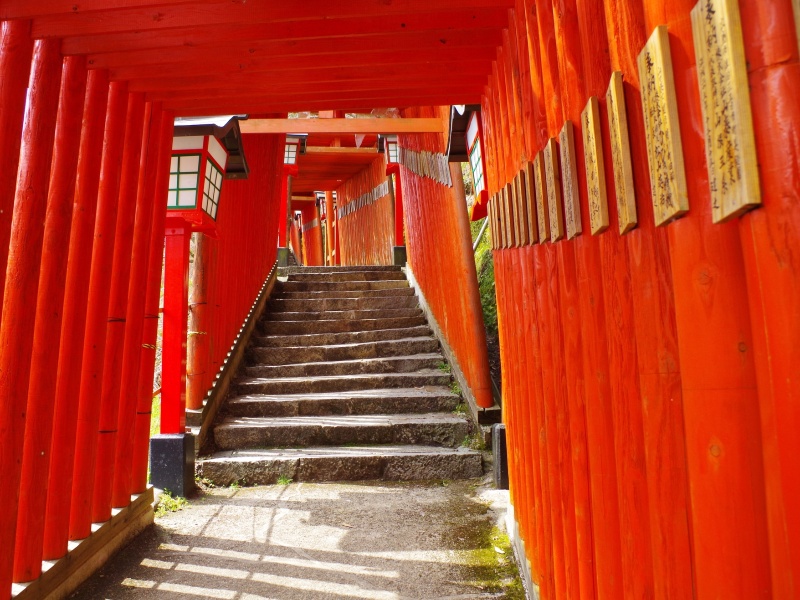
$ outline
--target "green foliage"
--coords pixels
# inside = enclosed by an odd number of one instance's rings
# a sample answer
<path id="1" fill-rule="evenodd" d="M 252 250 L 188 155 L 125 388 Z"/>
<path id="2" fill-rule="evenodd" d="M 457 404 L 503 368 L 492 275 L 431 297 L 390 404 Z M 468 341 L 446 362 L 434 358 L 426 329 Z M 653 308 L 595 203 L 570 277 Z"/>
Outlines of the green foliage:
<path id="1" fill-rule="evenodd" d="M 155 508 L 155 517 L 162 517 L 170 512 L 175 512 L 181 509 L 188 504 L 187 498 L 179 497 L 173 497 L 170 491 L 165 489 L 161 495 Z"/>
<path id="2" fill-rule="evenodd" d="M 280 485 L 286 486 L 292 483 L 293 479 L 285 476 L 279 476 L 277 480 L 277 484 Z"/>
<path id="3" fill-rule="evenodd" d="M 468 414 L 468 408 L 466 403 L 462 402 L 457 405 L 453 411 L 454 414 L 460 415 L 464 415 Z"/>
<path id="4" fill-rule="evenodd" d="M 451 368 L 449 364 L 445 362 L 442 362 L 437 365 L 437 368 L 441 371 L 445 373 L 451 373 Z"/>
<path id="5" fill-rule="evenodd" d="M 461 388 L 457 382 L 453 381 L 450 385 L 450 389 L 452 393 L 460 396 L 462 392 Z"/>
<path id="6" fill-rule="evenodd" d="M 491 230 L 487 228 L 475 252 L 475 258 L 481 303 L 486 330 L 489 336 L 495 336 L 497 332 L 497 309 L 495 293 L 495 281 L 493 260 L 491 246 Z M 476 240 L 484 220 L 470 223 L 473 242 Z"/>
<path id="7" fill-rule="evenodd" d="M 477 432 L 472 434 L 465 437 L 461 444 L 462 447 L 471 448 L 469 449 L 482 451 L 486 449 L 486 447 L 482 436 L 480 432 Z"/>

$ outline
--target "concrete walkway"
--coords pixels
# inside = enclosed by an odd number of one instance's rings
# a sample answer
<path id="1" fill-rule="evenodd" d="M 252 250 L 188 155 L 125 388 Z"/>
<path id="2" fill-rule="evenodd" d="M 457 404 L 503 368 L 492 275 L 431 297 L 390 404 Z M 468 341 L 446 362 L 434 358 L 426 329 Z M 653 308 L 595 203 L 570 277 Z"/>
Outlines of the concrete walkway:
<path id="1" fill-rule="evenodd" d="M 209 489 L 202 492 L 183 509 L 156 519 L 156 524 L 118 554 L 71 597 L 80 599 L 169 598 L 214 598 L 234 600 L 314 600 L 356 598 L 380 600 L 448 600 L 502 598 L 513 599 L 524 598 L 507 537 L 501 531 L 508 493 L 491 490 L 475 480 L 427 483 L 337 484 L 303 483 L 260 487 Z"/>

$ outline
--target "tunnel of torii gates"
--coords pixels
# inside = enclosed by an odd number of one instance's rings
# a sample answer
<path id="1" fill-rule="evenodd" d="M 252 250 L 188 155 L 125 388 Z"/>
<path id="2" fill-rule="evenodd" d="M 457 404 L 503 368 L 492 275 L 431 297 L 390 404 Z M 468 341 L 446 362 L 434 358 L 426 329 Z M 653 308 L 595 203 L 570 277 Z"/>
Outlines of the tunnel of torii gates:
<path id="1" fill-rule="evenodd" d="M 403 264 L 434 320 L 474 413 L 494 409 L 468 222 L 489 216 L 493 244 L 502 366 L 502 418 L 507 428 L 514 539 L 524 572 L 542 598 L 800 599 L 800 79 L 797 0 L 359 0 L 286 3 L 207 0 L 5 0 L 0 3 L 0 228 L 2 308 L 0 331 L 0 475 L 5 492 L 0 513 L 0 598 L 60 596 L 151 520 L 148 453 L 162 260 L 165 251 L 164 331 L 160 439 L 179 462 L 194 457 L 188 419 L 202 430 L 211 400 L 224 395 L 227 376 L 274 278 L 276 263 L 294 257 L 307 265 Z M 477 199 L 468 216 L 458 161 L 471 163 Z M 188 297 L 189 239 L 197 231 L 191 304 Z M 286 119 L 298 111 L 314 112 L 317 119 Z"/>

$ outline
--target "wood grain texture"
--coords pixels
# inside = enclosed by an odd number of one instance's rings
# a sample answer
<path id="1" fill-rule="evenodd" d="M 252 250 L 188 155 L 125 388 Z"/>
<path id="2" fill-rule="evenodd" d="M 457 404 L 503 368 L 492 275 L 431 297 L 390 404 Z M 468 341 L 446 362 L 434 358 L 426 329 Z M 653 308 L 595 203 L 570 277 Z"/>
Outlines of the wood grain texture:
<path id="1" fill-rule="evenodd" d="M 528 234 L 530 244 L 534 244 L 539 242 L 539 230 L 537 220 L 536 193 L 534 167 L 532 162 L 527 162 L 524 166 L 521 174 L 522 190 L 526 207 Z"/>
<path id="2" fill-rule="evenodd" d="M 521 170 L 514 179 L 514 192 L 517 210 L 517 238 L 519 246 L 525 246 L 531 244 L 529 225 L 529 208 L 527 199 L 525 177 L 525 171 Z"/>
<path id="3" fill-rule="evenodd" d="M 697 72 L 705 136 L 705 144 L 712 208 L 712 220 L 716 223 L 725 221 L 761 204 L 761 197 L 746 64 L 741 19 L 737 0 L 700 0 L 691 13 L 694 46 L 697 59 Z"/>
<path id="4" fill-rule="evenodd" d="M 564 227 L 564 220 L 561 193 L 561 176 L 558 161 L 558 151 L 555 138 L 551 138 L 545 147 L 542 154 L 546 177 L 546 186 L 548 213 L 550 228 L 550 241 L 555 242 L 563 239 L 565 234 Z"/>
<path id="5" fill-rule="evenodd" d="M 538 238 L 540 243 L 544 243 L 550 238 L 549 215 L 546 193 L 546 180 L 543 157 L 544 152 L 539 152 L 536 156 L 533 163 L 535 189 L 538 232 Z"/>
<path id="6" fill-rule="evenodd" d="M 565 216 L 566 236 L 568 240 L 574 238 L 582 232 L 577 165 L 574 135 L 574 127 L 571 120 L 566 120 L 559 134 L 559 145 L 562 173 L 563 199 Z"/>
<path id="7" fill-rule="evenodd" d="M 626 106 L 623 84 L 623 73 L 618 70 L 612 73 L 606 95 L 612 163 L 614 175 L 614 185 L 620 234 L 625 234 L 637 225 L 636 197 L 634 185 Z"/>
<path id="8" fill-rule="evenodd" d="M 598 98 L 592 95 L 587 103 L 581 115 L 584 147 L 584 155 L 587 178 L 587 189 L 591 231 L 593 235 L 605 231 L 609 225 L 608 206 L 600 120 L 600 112 Z"/>
<path id="9" fill-rule="evenodd" d="M 677 103 L 667 26 L 657 26 L 637 59 L 645 124 L 653 203 L 656 225 L 661 226 L 689 211 L 689 206 Z"/>

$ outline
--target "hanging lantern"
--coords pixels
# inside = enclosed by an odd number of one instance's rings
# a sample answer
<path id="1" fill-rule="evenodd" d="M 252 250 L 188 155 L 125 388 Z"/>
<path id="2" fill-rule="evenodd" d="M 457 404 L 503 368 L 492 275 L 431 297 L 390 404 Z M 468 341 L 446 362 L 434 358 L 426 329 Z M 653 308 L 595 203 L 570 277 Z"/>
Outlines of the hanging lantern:
<path id="1" fill-rule="evenodd" d="M 306 135 L 290 134 L 286 136 L 285 146 L 284 161 L 284 165 L 297 165 L 298 156 L 305 153 L 305 145 Z"/>
<path id="2" fill-rule="evenodd" d="M 204 136 L 177 136 L 173 138 L 173 151 L 171 161 L 169 188 L 167 205 L 168 217 L 180 217 L 192 224 L 192 230 L 211 234 L 215 232 L 223 181 L 228 157 L 228 153 L 223 145 L 212 135 Z"/>

